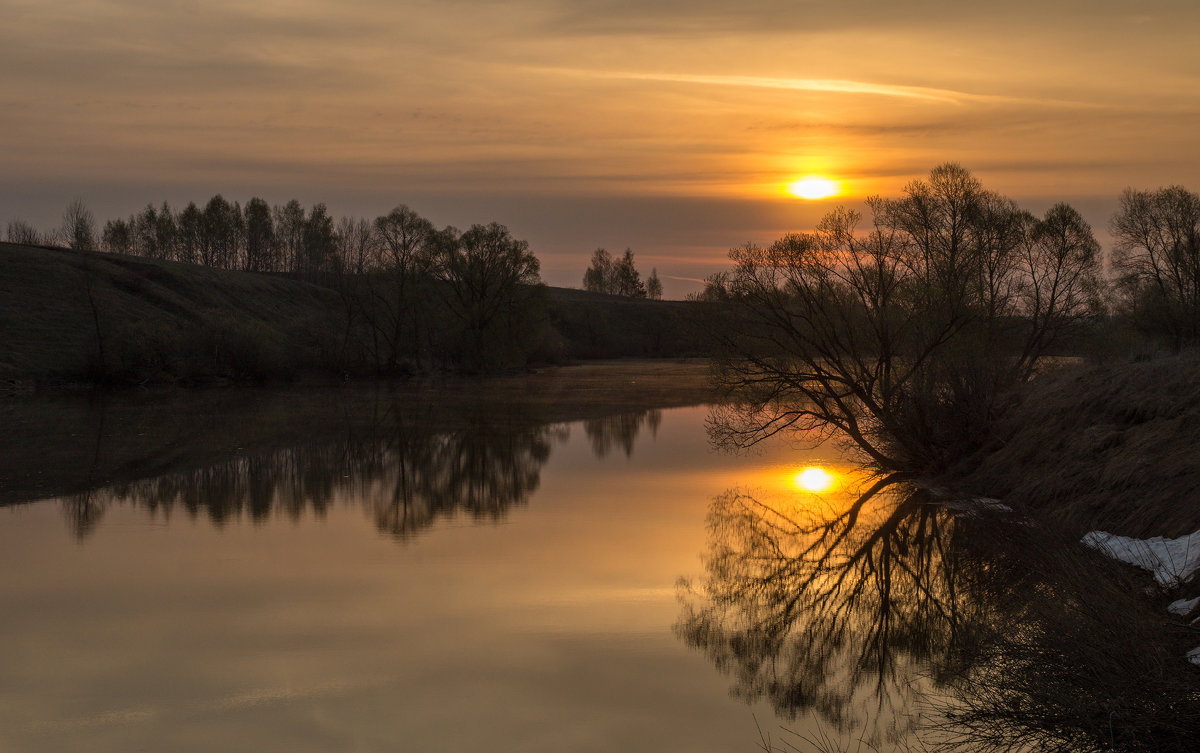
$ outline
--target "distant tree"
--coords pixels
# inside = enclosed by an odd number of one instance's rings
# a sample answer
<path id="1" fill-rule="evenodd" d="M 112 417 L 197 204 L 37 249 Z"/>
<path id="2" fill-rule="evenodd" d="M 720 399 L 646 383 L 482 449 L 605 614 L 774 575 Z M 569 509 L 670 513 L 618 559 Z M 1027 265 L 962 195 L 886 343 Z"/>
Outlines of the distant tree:
<path id="1" fill-rule="evenodd" d="M 1019 297 L 1012 308 L 1028 318 L 1027 335 L 1017 362 L 1029 364 L 1031 375 L 1039 359 L 1056 344 L 1085 315 L 1101 312 L 1100 247 L 1091 228 L 1075 208 L 1060 202 L 1049 209 L 1041 220 L 1028 215 L 1017 266 L 1017 274 L 1023 280 L 1017 287 Z"/>
<path id="2" fill-rule="evenodd" d="M 300 203 L 293 199 L 282 207 L 276 206 L 273 211 L 274 216 L 276 236 L 279 247 L 283 269 L 292 272 L 300 271 L 300 266 L 304 237 L 305 212 Z"/>
<path id="3" fill-rule="evenodd" d="M 1117 274 L 1117 285 L 1127 311 L 1138 325 L 1151 332 L 1164 334 L 1173 339 L 1176 347 L 1200 339 L 1200 196 L 1178 185 L 1152 191 L 1126 190 L 1121 197 L 1119 208 L 1109 224 L 1114 241 L 1113 267 Z"/>
<path id="4" fill-rule="evenodd" d="M 614 264 L 614 280 L 617 294 L 625 297 L 644 298 L 647 294 L 646 289 L 635 266 L 633 252 L 627 248 L 621 260 Z"/>
<path id="5" fill-rule="evenodd" d="M 8 242 L 13 243 L 27 245 L 39 245 L 43 243 L 43 239 L 40 233 L 30 224 L 22 220 L 14 220 L 7 223 L 6 238 Z"/>
<path id="6" fill-rule="evenodd" d="M 158 211 L 152 204 L 148 204 L 143 211 L 133 217 L 130 224 L 134 239 L 135 254 L 151 258 L 168 258 L 171 254 L 170 245 L 174 238 L 163 238 L 160 229 L 160 219 Z"/>
<path id="7" fill-rule="evenodd" d="M 378 257 L 378 238 L 373 226 L 368 220 L 360 218 L 343 217 L 339 220 L 336 232 L 338 252 L 343 270 L 349 273 L 363 275 Z"/>
<path id="8" fill-rule="evenodd" d="M 333 222 L 324 203 L 319 203 L 313 206 L 303 226 L 303 234 L 302 271 L 311 274 L 319 274 L 337 271 L 337 245 Z"/>
<path id="9" fill-rule="evenodd" d="M 728 298 L 731 287 L 730 276 L 728 272 L 717 272 L 706 276 L 704 287 L 701 291 L 687 294 L 684 298 L 689 301 L 697 302 L 718 303 L 724 301 Z"/>
<path id="10" fill-rule="evenodd" d="M 95 220 L 92 213 L 81 198 L 75 198 L 69 203 L 64 211 L 60 233 L 63 240 L 70 248 L 78 250 L 93 250 L 96 246 Z"/>
<path id="11" fill-rule="evenodd" d="M 246 231 L 245 238 L 245 270 L 259 272 L 272 271 L 277 269 L 275 228 L 270 207 L 265 200 L 256 197 L 249 200 L 243 210 Z"/>
<path id="12" fill-rule="evenodd" d="M 387 214 L 376 218 L 373 224 L 379 239 L 378 250 L 379 255 L 378 266 L 383 269 L 410 275 L 426 270 L 432 263 L 430 241 L 435 232 L 433 224 L 405 205 L 399 205 Z"/>
<path id="13" fill-rule="evenodd" d="M 435 236 L 438 262 L 433 271 L 448 286 L 448 306 L 460 325 L 458 356 L 461 366 L 471 371 L 481 371 L 524 363 L 536 325 L 543 314 L 538 260 L 525 241 L 514 239 L 503 225 L 492 223 L 488 225 L 474 225 L 460 236 L 451 227 Z"/>
<path id="14" fill-rule="evenodd" d="M 177 247 L 176 258 L 182 262 L 192 264 L 201 263 L 202 247 L 204 240 L 204 221 L 203 214 L 194 202 L 189 202 L 186 208 L 180 212 L 176 220 L 177 232 Z"/>
<path id="15" fill-rule="evenodd" d="M 377 217 L 373 224 L 375 240 L 373 266 L 379 272 L 365 280 L 370 294 L 370 301 L 365 313 L 372 335 L 371 348 L 378 368 L 387 371 L 395 371 L 424 368 L 424 361 L 433 349 L 431 326 L 433 297 L 428 284 L 432 270 L 437 261 L 439 236 L 432 223 L 407 206 L 399 204 L 387 214 Z"/>
<path id="16" fill-rule="evenodd" d="M 158 211 L 155 232 L 156 245 L 161 258 L 175 260 L 179 255 L 179 231 L 175 216 L 168 203 L 164 201 Z"/>
<path id="17" fill-rule="evenodd" d="M 102 246 L 107 251 L 120 254 L 131 254 L 134 250 L 134 238 L 129 224 L 124 220 L 119 219 L 107 221 L 102 232 Z"/>
<path id="18" fill-rule="evenodd" d="M 661 300 L 663 294 L 662 285 L 657 275 L 656 268 L 652 268 L 651 275 L 647 278 L 645 286 L 647 299 L 655 300 Z"/>
<path id="19" fill-rule="evenodd" d="M 593 292 L 630 297 L 646 297 L 647 291 L 636 269 L 633 252 L 628 247 L 620 260 L 616 260 L 602 247 L 593 252 L 590 266 L 585 272 L 583 283 L 584 289 Z"/>
<path id="20" fill-rule="evenodd" d="M 583 280 L 583 286 L 586 291 L 608 294 L 616 294 L 617 290 L 614 265 L 611 255 L 604 248 L 598 248 L 593 253 L 590 266 L 585 272 Z"/>
<path id="21" fill-rule="evenodd" d="M 200 263 L 206 266 L 228 269 L 235 268 L 243 229 L 240 207 L 225 200 L 221 195 L 217 194 L 208 203 L 202 213 L 200 255 Z"/>

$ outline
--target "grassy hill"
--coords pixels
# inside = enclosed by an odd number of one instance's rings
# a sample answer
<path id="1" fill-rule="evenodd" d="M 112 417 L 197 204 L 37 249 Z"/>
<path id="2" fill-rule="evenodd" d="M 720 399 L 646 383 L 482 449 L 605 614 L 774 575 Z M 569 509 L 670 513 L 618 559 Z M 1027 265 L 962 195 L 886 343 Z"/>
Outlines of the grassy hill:
<path id="1" fill-rule="evenodd" d="M 346 300 L 335 290 L 285 275 L 236 272 L 137 257 L 0 243 L 0 385 L 47 385 L 104 380 L 128 383 L 288 378 L 362 371 L 361 364 L 350 364 L 345 357 L 347 339 L 364 335 L 361 322 L 348 320 Z M 564 289 L 549 289 L 548 312 L 555 348 L 543 357 L 568 359 L 702 355 L 703 344 L 694 326 L 695 306 L 683 302 L 637 301 Z"/>

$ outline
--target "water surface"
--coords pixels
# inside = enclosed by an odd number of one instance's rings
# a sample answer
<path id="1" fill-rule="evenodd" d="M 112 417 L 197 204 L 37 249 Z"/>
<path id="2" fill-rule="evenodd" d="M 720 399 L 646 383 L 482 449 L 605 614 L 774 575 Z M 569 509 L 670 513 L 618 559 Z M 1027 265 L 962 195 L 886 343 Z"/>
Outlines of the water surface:
<path id="1" fill-rule="evenodd" d="M 0 751 L 400 750 L 495 751 L 730 751 L 758 749 L 757 727 L 778 722 L 769 702 L 730 696 L 731 681 L 679 637 L 679 577 L 697 574 L 710 536 L 705 522 L 713 499 L 733 486 L 788 493 L 792 474 L 807 463 L 831 461 L 778 443 L 750 457 L 720 454 L 707 444 L 704 407 L 641 410 L 570 420 L 477 400 L 448 407 L 402 395 L 336 411 L 304 437 L 238 433 L 239 415 L 204 414 L 234 427 L 209 443 L 153 436 L 134 461 L 108 455 L 109 445 L 161 430 L 161 421 L 113 438 L 114 418 L 73 428 L 102 485 L 77 484 L 82 468 L 64 469 L 65 494 L 39 501 L 8 498 L 0 523 Z M 255 432 L 271 419 L 252 412 Z"/>

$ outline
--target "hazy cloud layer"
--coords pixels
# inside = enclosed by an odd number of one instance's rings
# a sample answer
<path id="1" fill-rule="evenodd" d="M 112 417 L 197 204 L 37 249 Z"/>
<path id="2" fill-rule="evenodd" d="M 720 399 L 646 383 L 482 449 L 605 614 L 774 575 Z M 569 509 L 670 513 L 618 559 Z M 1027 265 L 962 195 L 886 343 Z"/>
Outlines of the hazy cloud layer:
<path id="1" fill-rule="evenodd" d="M 47 224 L 75 194 L 112 215 L 185 192 L 198 201 L 213 193 L 325 199 L 339 212 L 365 214 L 401 201 L 429 200 L 535 211 L 547 196 L 610 199 L 608 224 L 631 228 L 626 244 L 666 259 L 699 247 L 707 260 L 721 243 L 687 240 L 692 214 L 661 212 L 651 221 L 627 213 L 637 197 L 684 202 L 779 202 L 781 185 L 796 175 L 817 172 L 843 179 L 853 201 L 870 192 L 892 193 L 940 161 L 959 160 L 996 188 L 1018 197 L 1113 198 L 1127 185 L 1200 184 L 1194 125 L 1200 104 L 1199 7 L 1193 2 L 838 3 L 762 0 L 735 5 L 716 1 L 524 0 L 509 3 L 360 0 L 244 3 L 143 0 L 0 0 L 0 108 L 0 165 L 5 215 Z M 543 253 L 581 259 L 597 244 L 584 230 L 544 232 L 530 219 L 531 236 L 558 239 Z M 106 209 L 141 186 L 145 189 L 134 205 Z M 571 217 L 544 218 L 544 227 L 571 228 Z M 506 220 L 499 210 L 476 218 Z"/>

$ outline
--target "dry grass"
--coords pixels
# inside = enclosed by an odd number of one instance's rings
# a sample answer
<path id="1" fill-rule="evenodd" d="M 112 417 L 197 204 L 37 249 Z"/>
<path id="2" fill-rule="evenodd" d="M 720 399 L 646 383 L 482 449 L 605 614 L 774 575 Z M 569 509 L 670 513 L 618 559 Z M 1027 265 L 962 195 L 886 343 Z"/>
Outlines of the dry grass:
<path id="1" fill-rule="evenodd" d="M 368 326 L 358 315 L 347 325 L 347 302 L 338 291 L 282 275 L 215 270 L 201 266 L 107 254 L 0 243 L 0 396 L 39 386 L 95 381 L 129 383 L 291 378 L 316 374 L 375 373 L 365 349 L 373 338 Z M 556 346 L 540 355 L 544 359 L 701 356 L 703 339 L 694 325 L 695 304 L 625 299 L 562 289 L 549 289 L 549 321 L 557 330 L 545 338 Z M 342 290 L 354 301 L 356 286 L 350 285 Z"/>
<path id="2" fill-rule="evenodd" d="M 241 367 L 269 371 L 312 367 L 319 358 L 311 343 L 336 338 L 340 332 L 340 303 L 334 291 L 278 276 L 221 271 L 198 266 L 96 253 L 0 244 L 0 378 L 40 382 L 78 381 L 104 374 L 138 380 L 157 377 L 234 376 Z"/>
<path id="3" fill-rule="evenodd" d="M 1010 504 L 1080 535 L 1096 528 L 1134 537 L 1185 535 L 1200 528 L 1200 355 L 1194 352 L 1135 363 L 1080 366 L 1045 375 L 1029 386 L 1018 403 L 1006 414 L 988 448 L 956 469 L 960 484 L 979 493 L 1003 498 Z"/>

